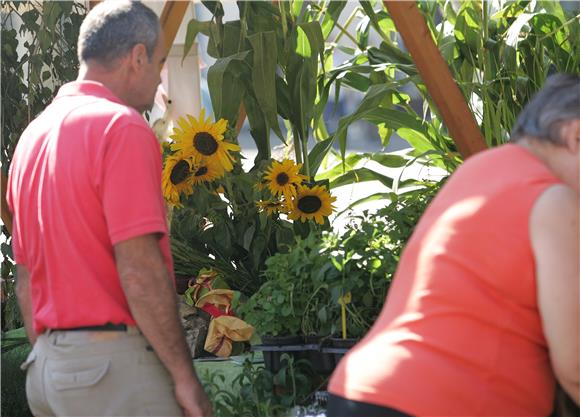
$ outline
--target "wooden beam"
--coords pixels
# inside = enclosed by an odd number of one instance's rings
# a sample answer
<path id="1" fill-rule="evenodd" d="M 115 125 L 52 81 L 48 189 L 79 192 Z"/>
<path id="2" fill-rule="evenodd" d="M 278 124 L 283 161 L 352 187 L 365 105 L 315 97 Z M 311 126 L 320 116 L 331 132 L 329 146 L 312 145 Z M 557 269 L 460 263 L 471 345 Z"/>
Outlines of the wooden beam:
<path id="1" fill-rule="evenodd" d="M 487 148 L 486 143 L 478 126 L 459 88 L 455 82 L 447 65 L 434 42 L 428 27 L 415 1 L 384 0 L 383 2 L 387 9 L 404 41 L 406 47 L 409 51 L 422 78 L 441 115 L 450 135 L 455 142 L 460 153 L 466 158 Z"/>
<path id="2" fill-rule="evenodd" d="M 191 1 L 176 1 L 168 0 L 165 4 L 160 19 L 161 26 L 164 34 L 165 49 L 169 52 L 172 46 L 187 9 Z"/>

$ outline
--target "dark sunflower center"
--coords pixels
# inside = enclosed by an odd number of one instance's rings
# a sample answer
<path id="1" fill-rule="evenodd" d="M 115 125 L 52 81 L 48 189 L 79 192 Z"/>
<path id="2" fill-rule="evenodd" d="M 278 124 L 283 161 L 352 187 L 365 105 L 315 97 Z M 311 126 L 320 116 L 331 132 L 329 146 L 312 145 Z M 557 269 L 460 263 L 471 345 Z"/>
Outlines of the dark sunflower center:
<path id="1" fill-rule="evenodd" d="M 194 175 L 197 177 L 199 176 L 203 176 L 203 175 L 207 174 L 208 170 L 209 169 L 205 166 L 201 166 L 203 167 L 198 168 Z"/>
<path id="2" fill-rule="evenodd" d="M 180 160 L 180 161 L 176 163 L 171 172 L 170 176 L 170 180 L 173 185 L 177 185 L 181 183 L 189 177 L 190 173 L 190 168 L 188 163 L 184 160 Z"/>
<path id="3" fill-rule="evenodd" d="M 300 198 L 298 202 L 298 206 L 299 210 L 305 213 L 309 214 L 317 212 L 322 206 L 322 202 L 319 197 L 310 195 Z"/>
<path id="4" fill-rule="evenodd" d="M 283 173 L 278 174 L 276 178 L 276 180 L 277 184 L 281 186 L 286 185 L 289 181 L 289 177 L 286 173 L 282 172 Z"/>
<path id="5" fill-rule="evenodd" d="M 211 156 L 216 152 L 218 148 L 218 144 L 214 137 L 210 134 L 206 132 L 200 132 L 195 135 L 193 140 L 194 148 L 202 154 L 206 156 Z"/>

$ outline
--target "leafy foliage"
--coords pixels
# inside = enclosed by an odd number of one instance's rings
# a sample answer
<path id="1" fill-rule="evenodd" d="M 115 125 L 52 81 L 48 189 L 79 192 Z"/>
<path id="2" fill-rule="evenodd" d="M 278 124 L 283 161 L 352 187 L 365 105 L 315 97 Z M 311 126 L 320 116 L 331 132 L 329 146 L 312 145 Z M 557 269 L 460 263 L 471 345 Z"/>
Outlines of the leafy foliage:
<path id="1" fill-rule="evenodd" d="M 311 234 L 304 239 L 298 238 L 287 253 L 278 253 L 267 259 L 264 275 L 266 281 L 254 295 L 245 303 L 239 307 L 238 311 L 244 319 L 254 326 L 261 335 L 296 335 L 301 334 L 304 326 L 312 327 L 312 320 L 322 322 L 318 324 L 323 327 L 329 326 L 329 332 L 334 324 L 334 319 L 325 314 L 326 305 L 332 302 L 327 296 L 329 282 L 336 280 L 338 272 L 329 261 L 320 235 Z"/>
<path id="2" fill-rule="evenodd" d="M 24 362 L 31 349 L 31 347 L 26 337 L 24 329 L 20 328 L 3 333 L 2 338 L 2 352 L 1 359 L 2 363 L 1 372 L 1 378 L 3 382 L 1 386 L 1 396 L 2 398 L 0 411 L 2 415 L 17 417 L 32 417 L 26 397 L 25 382 L 26 384 L 26 373 L 20 369 L 20 365 Z"/>
<path id="3" fill-rule="evenodd" d="M 254 366 L 250 358 L 244 362 L 242 372 L 236 377 L 228 388 L 224 388 L 225 380 L 224 376 L 218 373 L 201 375 L 202 382 L 206 391 L 213 402 L 214 417 L 277 417 L 287 415 L 290 408 L 304 402 L 309 395 L 312 389 L 309 364 L 303 360 L 295 361 L 293 357 L 283 353 L 281 360 L 282 367 L 275 375 L 262 367 Z"/>
<path id="4" fill-rule="evenodd" d="M 52 99 L 54 94 L 61 85 L 76 78 L 78 67 L 76 48 L 79 28 L 86 11 L 81 3 L 67 1 L 32 2 L 7 1 L 2 3 L 2 116 L 1 120 L 2 130 L 2 166 L 6 172 L 18 139 L 24 129 L 46 106 Z"/>
<path id="5" fill-rule="evenodd" d="M 421 215 L 440 187 L 440 183 L 426 183 L 423 187 L 403 194 L 391 196 L 392 202 L 374 214 L 364 213 L 354 218 L 341 235 L 327 233 L 310 235 L 304 239 L 298 239 L 288 252 L 275 254 L 266 261 L 265 282 L 256 293 L 237 309 L 244 319 L 256 327 L 258 333 L 262 335 L 313 335 L 325 337 L 339 334 L 341 327 L 341 313 L 339 298 L 351 293 L 351 302 L 346 305 L 347 332 L 349 337 L 359 337 L 365 334 L 380 312 L 402 251 Z"/>
<path id="6" fill-rule="evenodd" d="M 293 241 L 295 233 L 293 224 L 277 215 L 270 216 L 257 210 L 256 201 L 260 200 L 261 192 L 255 187 L 259 180 L 258 170 L 245 173 L 238 163 L 231 174 L 227 174 L 224 178 L 211 184 L 201 184 L 196 186 L 194 194 L 184 201 L 184 207 L 173 212 L 171 232 L 176 275 L 195 276 L 201 268 L 212 268 L 222 274 L 230 287 L 251 296 L 263 283 L 262 275 L 267 259 L 273 254 L 283 251 L 285 247 Z M 308 231 L 316 226 L 296 225 Z M 223 191 L 217 192 L 220 186 Z"/>

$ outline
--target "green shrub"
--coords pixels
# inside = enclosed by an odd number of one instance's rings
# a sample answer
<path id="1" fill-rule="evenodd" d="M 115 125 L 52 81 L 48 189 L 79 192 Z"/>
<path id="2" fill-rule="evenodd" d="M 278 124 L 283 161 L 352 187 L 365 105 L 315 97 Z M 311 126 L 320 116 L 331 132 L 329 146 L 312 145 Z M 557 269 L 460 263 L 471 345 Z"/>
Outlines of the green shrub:
<path id="1" fill-rule="evenodd" d="M 1 415 L 8 417 L 32 417 L 27 402 L 25 389 L 26 373 L 20 369 L 20 365 L 24 362 L 31 349 L 28 343 L 20 343 L 24 334 L 23 328 L 2 334 L 1 375 Z"/>
<path id="2" fill-rule="evenodd" d="M 272 374 L 262 366 L 255 366 L 250 358 L 245 360 L 241 373 L 232 381 L 230 388 L 224 388 L 225 378 L 223 374 L 207 372 L 201 375 L 201 381 L 212 402 L 215 417 L 279 417 L 286 416 L 292 408 L 309 400 L 313 389 L 311 371 L 308 363 L 303 360 L 295 361 L 291 355 L 282 354 L 282 368 L 276 374 Z"/>

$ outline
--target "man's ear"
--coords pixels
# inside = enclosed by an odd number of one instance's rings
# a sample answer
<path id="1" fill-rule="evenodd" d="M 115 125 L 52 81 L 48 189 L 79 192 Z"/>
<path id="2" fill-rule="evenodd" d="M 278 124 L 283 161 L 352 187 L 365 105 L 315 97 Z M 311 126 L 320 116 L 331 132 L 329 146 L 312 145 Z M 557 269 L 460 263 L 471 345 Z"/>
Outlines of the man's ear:
<path id="1" fill-rule="evenodd" d="M 135 71 L 139 71 L 143 67 L 146 62 L 148 58 L 147 51 L 145 45 L 141 43 L 135 45 L 132 49 L 130 54 L 131 66 Z"/>
<path id="2" fill-rule="evenodd" d="M 570 151 L 575 154 L 580 152 L 580 119 L 571 119 L 562 124 L 560 134 L 562 140 Z"/>

